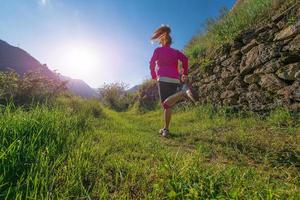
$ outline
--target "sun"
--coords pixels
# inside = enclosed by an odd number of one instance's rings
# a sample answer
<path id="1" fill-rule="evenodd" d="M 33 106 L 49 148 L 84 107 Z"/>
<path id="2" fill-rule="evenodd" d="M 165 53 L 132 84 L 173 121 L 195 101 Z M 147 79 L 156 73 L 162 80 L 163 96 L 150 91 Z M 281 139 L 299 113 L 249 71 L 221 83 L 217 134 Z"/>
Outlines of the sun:
<path id="1" fill-rule="evenodd" d="M 80 77 L 85 74 L 89 73 L 94 72 L 96 68 L 100 67 L 101 63 L 100 54 L 98 50 L 90 46 L 87 46 L 78 44 L 74 44 L 72 45 L 66 45 L 63 49 L 63 50 L 60 54 L 61 63 L 66 67 L 72 76 L 76 77 Z"/>

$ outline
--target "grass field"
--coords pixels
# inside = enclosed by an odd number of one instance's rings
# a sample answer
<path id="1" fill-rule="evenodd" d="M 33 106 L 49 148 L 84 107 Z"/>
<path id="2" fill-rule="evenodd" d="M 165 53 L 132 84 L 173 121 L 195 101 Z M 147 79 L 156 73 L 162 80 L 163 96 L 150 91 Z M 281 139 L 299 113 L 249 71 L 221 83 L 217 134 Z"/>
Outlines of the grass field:
<path id="1" fill-rule="evenodd" d="M 3 108 L 0 119 L 0 199 L 200 199 L 300 199 L 300 123 L 291 117 L 283 110 L 275 111 L 269 118 L 262 120 L 254 115 L 230 115 L 222 111 L 214 112 L 208 107 L 198 107 L 177 109 L 172 122 L 171 137 L 167 139 L 160 137 L 157 132 L 162 123 L 160 110 L 137 115 L 134 110 L 120 113 L 102 107 L 96 102 L 67 101 L 63 99 L 60 104 L 69 106 L 38 106 L 27 111 L 11 106 Z"/>

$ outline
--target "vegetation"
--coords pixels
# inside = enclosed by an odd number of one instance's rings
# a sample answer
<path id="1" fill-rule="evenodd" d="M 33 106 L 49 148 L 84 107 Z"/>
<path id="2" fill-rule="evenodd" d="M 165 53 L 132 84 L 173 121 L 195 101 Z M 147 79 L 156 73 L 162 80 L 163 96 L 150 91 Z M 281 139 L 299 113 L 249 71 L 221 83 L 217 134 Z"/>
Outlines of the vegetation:
<path id="1" fill-rule="evenodd" d="M 91 100 L 78 101 L 75 99 L 66 99 L 60 98 L 58 105 L 54 106 L 40 105 L 35 105 L 25 110 L 21 107 L 16 107 L 12 104 L 2 108 L 0 115 L 0 195 L 0 199 L 23 199 L 27 198 L 36 199 L 50 199 L 56 196 L 52 191 L 59 187 L 61 175 L 57 174 L 59 169 L 65 165 L 70 151 L 73 151 L 74 146 L 77 142 L 78 136 L 83 137 L 88 130 L 92 130 L 92 121 L 101 115 L 103 118 L 102 109 L 99 104 Z M 68 102 L 63 104 L 61 102 Z"/>
<path id="2" fill-rule="evenodd" d="M 268 118 L 264 120 L 253 114 L 231 115 L 224 109 L 215 110 L 208 106 L 194 107 L 187 107 L 183 110 L 177 109 L 172 124 L 172 136 L 168 139 L 161 138 L 157 132 L 161 125 L 161 111 L 158 110 L 137 115 L 133 110 L 120 113 L 100 106 L 96 101 L 70 97 L 60 97 L 54 105 L 36 105 L 27 110 L 11 105 L 2 109 L 0 119 L 0 199 L 74 199 L 78 198 L 89 199 L 197 199 L 287 199 L 299 199 L 300 133 L 300 127 L 295 118 L 287 115 L 284 109 L 277 110 Z"/>
<path id="3" fill-rule="evenodd" d="M 133 94 L 126 92 L 127 87 L 128 87 L 126 84 L 122 83 L 112 83 L 110 84 L 106 84 L 101 88 L 99 89 L 99 93 L 101 101 L 104 105 L 108 107 L 117 111 L 123 111 L 129 108 L 129 106 L 133 104 L 135 96 L 135 94 Z"/>
<path id="4" fill-rule="evenodd" d="M 231 12 L 226 13 L 226 9 L 221 9 L 220 16 L 216 18 L 208 19 L 206 24 L 205 31 L 202 33 L 193 37 L 189 44 L 185 47 L 185 53 L 190 57 L 191 64 L 199 62 L 199 57 L 203 57 L 210 56 L 214 54 L 218 48 L 227 43 L 232 42 L 234 38 L 240 34 L 241 32 L 257 25 L 257 22 L 264 23 L 274 14 L 280 11 L 280 10 L 297 2 L 297 0 L 241 0 Z"/>
<path id="5" fill-rule="evenodd" d="M 46 100 L 50 100 L 54 99 L 61 94 L 66 91 L 66 87 L 64 82 L 59 81 L 58 78 L 53 78 L 55 77 L 50 78 L 38 72 L 32 72 L 26 73 L 22 76 L 18 75 L 15 71 L 9 71 L 7 72 L 0 72 L 0 104 L 6 104 L 12 101 L 16 104 L 21 105 L 36 103 L 42 103 L 46 101 Z"/>
<path id="6" fill-rule="evenodd" d="M 159 97 L 158 92 L 156 81 L 149 79 L 151 80 L 145 80 L 141 85 L 137 93 L 137 98 L 134 106 L 135 106 L 136 111 L 142 113 L 148 111 L 154 110 L 158 108 L 158 102 Z"/>

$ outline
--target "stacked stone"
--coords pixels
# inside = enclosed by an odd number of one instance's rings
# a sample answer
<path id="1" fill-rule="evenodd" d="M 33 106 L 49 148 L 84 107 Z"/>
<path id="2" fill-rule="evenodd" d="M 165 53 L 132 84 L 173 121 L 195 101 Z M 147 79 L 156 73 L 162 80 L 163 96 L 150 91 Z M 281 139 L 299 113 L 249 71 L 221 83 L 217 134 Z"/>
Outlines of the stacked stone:
<path id="1" fill-rule="evenodd" d="M 283 105 L 287 106 L 293 110 L 300 110 L 300 6 L 297 4 L 280 14 L 273 17 L 271 23 L 260 27 L 256 29 L 249 30 L 242 33 L 236 38 L 233 43 L 224 45 L 213 59 L 214 61 L 202 71 L 198 68 L 192 72 L 193 85 L 198 91 L 199 101 L 202 103 L 212 103 L 221 105 L 232 106 L 249 109 L 253 111 L 263 111 L 270 110 Z M 290 17 L 291 15 L 295 20 L 291 22 Z"/>

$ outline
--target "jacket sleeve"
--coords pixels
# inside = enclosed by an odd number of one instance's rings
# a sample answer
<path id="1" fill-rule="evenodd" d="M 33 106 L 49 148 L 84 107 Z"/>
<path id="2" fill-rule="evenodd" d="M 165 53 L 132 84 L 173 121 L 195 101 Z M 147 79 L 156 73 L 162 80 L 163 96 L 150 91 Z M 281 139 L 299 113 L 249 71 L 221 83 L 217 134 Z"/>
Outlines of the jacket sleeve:
<path id="1" fill-rule="evenodd" d="M 182 63 L 183 73 L 184 75 L 188 75 L 188 59 L 182 52 L 178 51 L 178 58 Z"/>
<path id="2" fill-rule="evenodd" d="M 156 63 L 158 57 L 157 54 L 157 50 L 155 50 L 150 61 L 150 70 L 152 79 L 155 79 L 156 81 L 157 76 L 155 71 Z"/>

